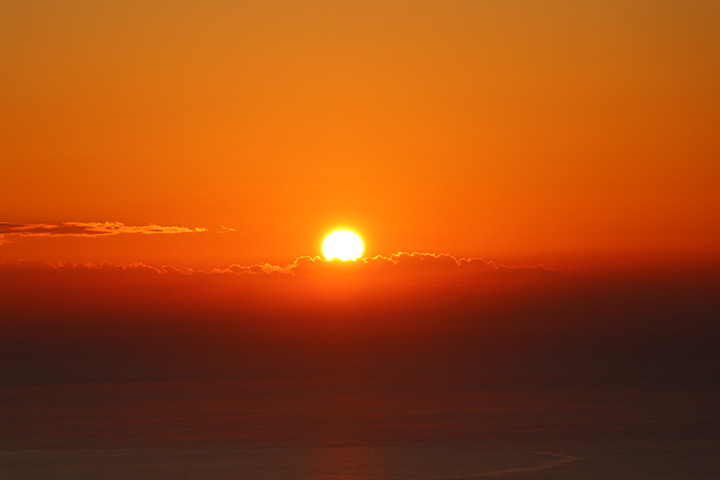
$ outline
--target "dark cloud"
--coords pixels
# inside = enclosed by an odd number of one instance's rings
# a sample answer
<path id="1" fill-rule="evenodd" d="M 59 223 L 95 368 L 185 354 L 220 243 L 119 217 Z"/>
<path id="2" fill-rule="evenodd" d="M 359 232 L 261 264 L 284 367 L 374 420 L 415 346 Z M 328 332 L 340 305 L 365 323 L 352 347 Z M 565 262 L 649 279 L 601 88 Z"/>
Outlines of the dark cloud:
<path id="1" fill-rule="evenodd" d="M 165 265 L 160 267 L 139 263 L 123 265 L 106 262 L 101 264 L 75 263 L 50 264 L 38 261 L 0 262 L 0 305 L 8 322 L 18 328 L 29 328 L 37 322 L 77 321 L 87 325 L 151 325 L 184 319 L 195 325 L 261 325 L 290 330 L 342 318 L 345 324 L 396 324 L 399 319 L 414 314 L 417 324 L 440 318 L 452 309 L 476 309 L 478 302 L 497 301 L 519 281 L 542 286 L 567 278 L 567 274 L 540 267 L 507 268 L 479 259 L 458 259 L 449 255 L 400 252 L 389 256 L 377 256 L 347 262 L 304 256 L 285 266 L 268 264 L 238 265 L 207 271 Z M 428 312 L 441 310 L 443 315 L 432 315 Z"/>
<path id="2" fill-rule="evenodd" d="M 588 338 L 633 335 L 717 334 L 718 303 L 716 294 L 719 281 L 717 274 L 690 271 L 599 273 L 552 269 L 541 266 L 508 267 L 476 258 L 465 259 L 443 254 L 399 253 L 347 262 L 327 261 L 319 257 L 299 257 L 287 266 L 261 264 L 203 271 L 171 266 L 69 263 L 50 264 L 37 261 L 0 262 L 0 332 L 49 330 L 68 328 L 88 329 L 203 328 L 241 328 L 245 340 L 255 335 L 282 335 L 296 331 L 301 339 L 338 332 L 349 335 L 384 335 L 389 339 L 405 339 L 415 336 L 453 335 L 459 339 L 488 338 L 493 335 L 554 338 Z"/>

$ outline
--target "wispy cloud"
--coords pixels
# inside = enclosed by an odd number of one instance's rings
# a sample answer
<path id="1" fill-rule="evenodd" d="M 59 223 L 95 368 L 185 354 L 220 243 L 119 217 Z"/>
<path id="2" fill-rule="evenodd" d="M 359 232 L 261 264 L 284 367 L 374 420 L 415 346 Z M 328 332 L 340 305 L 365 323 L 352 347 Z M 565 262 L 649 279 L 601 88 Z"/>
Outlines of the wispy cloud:
<path id="1" fill-rule="evenodd" d="M 154 225 L 132 226 L 117 222 L 70 222 L 25 224 L 0 222 L 0 244 L 2 244 L 4 235 L 29 236 L 41 236 L 45 237 L 60 236 L 92 237 L 134 233 L 135 234 L 172 234 L 209 232 L 204 228 L 191 228 L 180 226 L 168 226 Z M 233 230 L 223 227 L 222 232 Z"/>

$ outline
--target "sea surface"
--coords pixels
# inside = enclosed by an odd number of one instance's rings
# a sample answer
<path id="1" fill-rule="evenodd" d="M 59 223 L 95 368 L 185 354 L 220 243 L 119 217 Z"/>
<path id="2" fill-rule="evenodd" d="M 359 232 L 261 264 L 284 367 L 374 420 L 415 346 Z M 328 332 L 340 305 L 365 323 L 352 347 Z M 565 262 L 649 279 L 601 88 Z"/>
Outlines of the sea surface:
<path id="1" fill-rule="evenodd" d="M 720 370 L 708 348 L 703 355 L 639 352 L 634 348 L 601 348 L 583 353 L 544 355 L 515 346 L 474 355 L 414 351 L 403 356 L 367 351 L 352 355 L 286 356 L 274 362 L 267 357 L 200 356 L 197 351 L 156 357 L 103 355 L 58 356 L 58 362 L 41 355 L 34 361 L 5 357 L 0 395 L 0 479 L 463 479 L 491 477 L 525 479 L 720 479 Z"/>

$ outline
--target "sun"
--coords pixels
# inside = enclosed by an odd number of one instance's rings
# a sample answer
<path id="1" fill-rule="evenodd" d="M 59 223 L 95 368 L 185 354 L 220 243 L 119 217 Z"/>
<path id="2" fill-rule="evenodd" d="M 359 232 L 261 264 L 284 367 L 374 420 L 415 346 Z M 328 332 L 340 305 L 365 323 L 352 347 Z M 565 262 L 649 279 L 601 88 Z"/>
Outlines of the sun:
<path id="1" fill-rule="evenodd" d="M 363 245 L 362 241 L 358 235 L 352 232 L 345 230 L 338 230 L 328 235 L 323 242 L 322 249 L 323 253 L 328 260 L 335 258 L 345 261 L 348 260 L 354 260 L 361 256 L 363 252 Z"/>

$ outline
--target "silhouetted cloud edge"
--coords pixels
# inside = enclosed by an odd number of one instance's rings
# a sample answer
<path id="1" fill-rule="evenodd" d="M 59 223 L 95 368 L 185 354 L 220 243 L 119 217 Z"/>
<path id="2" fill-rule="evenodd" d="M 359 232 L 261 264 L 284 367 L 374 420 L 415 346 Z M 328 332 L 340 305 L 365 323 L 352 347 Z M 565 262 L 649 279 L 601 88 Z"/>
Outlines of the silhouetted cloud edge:
<path id="1" fill-rule="evenodd" d="M 499 272 L 508 273 L 515 271 L 559 273 L 557 269 L 550 268 L 543 265 L 510 266 L 502 265 L 476 257 L 458 257 L 448 254 L 396 252 L 388 256 L 378 255 L 371 257 L 363 257 L 353 261 L 342 262 L 338 260 L 329 261 L 319 256 L 301 256 L 285 266 L 261 263 L 246 266 L 233 264 L 225 268 L 217 268 L 209 270 L 200 270 L 187 267 L 178 267 L 171 265 L 164 265 L 158 268 L 141 262 L 129 264 L 118 264 L 106 261 L 101 263 L 83 262 L 59 262 L 55 264 L 32 260 L 22 260 L 18 262 L 0 262 L 0 269 L 7 271 L 13 269 L 21 270 L 25 268 L 65 270 L 146 271 L 161 274 L 204 275 L 223 274 L 246 275 L 255 276 L 259 275 L 300 277 L 307 276 L 330 276 L 342 273 L 355 274 L 369 274 L 385 272 L 426 274 Z"/>

